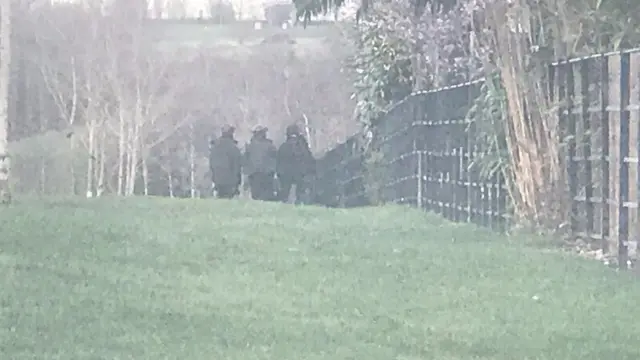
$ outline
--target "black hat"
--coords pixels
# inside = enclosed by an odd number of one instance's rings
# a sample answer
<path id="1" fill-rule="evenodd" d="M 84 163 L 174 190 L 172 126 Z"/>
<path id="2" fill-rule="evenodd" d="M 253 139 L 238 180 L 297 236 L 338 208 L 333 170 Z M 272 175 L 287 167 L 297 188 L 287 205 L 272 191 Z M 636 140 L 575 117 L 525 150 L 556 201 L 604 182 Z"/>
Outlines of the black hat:
<path id="1" fill-rule="evenodd" d="M 301 130 L 300 129 L 296 124 L 292 124 L 292 125 L 287 126 L 286 131 L 286 135 L 289 136 L 297 136 L 301 134 Z"/>
<path id="2" fill-rule="evenodd" d="M 233 134 L 235 131 L 235 127 L 231 125 L 227 124 L 226 124 L 221 127 L 221 133 L 224 134 Z"/>

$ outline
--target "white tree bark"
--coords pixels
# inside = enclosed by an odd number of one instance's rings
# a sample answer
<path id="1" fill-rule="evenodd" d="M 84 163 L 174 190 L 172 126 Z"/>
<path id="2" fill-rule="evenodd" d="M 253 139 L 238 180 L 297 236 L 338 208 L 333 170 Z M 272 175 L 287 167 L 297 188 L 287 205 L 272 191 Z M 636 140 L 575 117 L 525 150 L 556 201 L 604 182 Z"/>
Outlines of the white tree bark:
<path id="1" fill-rule="evenodd" d="M 0 203 L 8 205 L 11 201 L 11 194 L 9 182 L 10 170 L 11 168 L 8 145 L 8 102 L 10 74 L 11 46 L 11 0 L 2 0 L 0 3 Z"/>
<path id="2" fill-rule="evenodd" d="M 95 166 L 97 157 L 96 146 L 96 129 L 95 118 L 93 114 L 89 111 L 87 112 L 89 119 L 87 119 L 88 135 L 88 156 L 86 186 L 86 197 L 89 198 L 96 196 L 95 191 Z"/>
<path id="3" fill-rule="evenodd" d="M 304 112 L 302 115 L 304 123 L 305 131 L 306 136 L 310 147 L 312 151 L 315 151 L 315 139 L 312 137 L 313 133 L 312 135 L 311 125 L 308 117 Z"/>
<path id="4" fill-rule="evenodd" d="M 69 188 L 72 195 L 77 194 L 77 177 L 74 159 L 77 151 L 77 142 L 79 139 L 74 135 L 75 131 L 75 121 L 77 117 L 79 97 L 78 70 L 75 55 L 70 55 L 69 62 L 64 65 L 68 66 L 70 79 L 65 79 L 59 72 L 58 64 L 52 59 L 41 58 L 40 71 L 46 88 L 49 94 L 54 100 L 60 116 L 66 120 L 68 128 L 69 138 L 69 150 L 70 154 L 68 168 L 70 178 Z"/>
<path id="5" fill-rule="evenodd" d="M 190 198 L 196 198 L 196 192 L 197 188 L 196 179 L 195 149 L 194 143 L 195 139 L 195 128 L 193 123 L 190 123 L 190 134 L 189 151 L 190 173 Z"/>
<path id="6" fill-rule="evenodd" d="M 71 109 L 68 116 L 69 131 L 72 133 L 76 117 L 77 109 L 78 96 L 77 81 L 77 72 L 75 58 L 71 57 L 72 94 L 72 98 Z M 70 163 L 69 165 L 71 181 L 70 186 L 71 195 L 77 195 L 77 183 L 74 159 L 76 154 L 76 137 L 71 135 L 70 142 L 70 153 L 71 151 Z"/>
<path id="7" fill-rule="evenodd" d="M 169 196 L 170 198 L 174 198 L 173 185 L 174 180 L 172 175 L 171 171 L 168 171 L 168 180 L 169 192 Z"/>
<path id="8" fill-rule="evenodd" d="M 123 109 L 119 109 L 119 125 L 118 148 L 118 164 L 117 187 L 117 195 L 124 195 L 124 187 L 125 171 L 126 139 L 126 135 L 125 131 L 126 129 L 125 114 L 123 113 Z"/>
<path id="9" fill-rule="evenodd" d="M 143 184 L 143 192 L 144 196 L 148 196 L 149 194 L 149 175 L 148 164 L 147 157 L 148 159 L 148 154 L 142 154 L 141 161 L 142 172 Z"/>
<path id="10" fill-rule="evenodd" d="M 48 114 L 46 114 L 45 108 L 43 104 L 45 97 L 45 90 L 42 86 L 38 86 L 38 90 L 37 94 L 38 98 L 38 115 L 40 118 L 40 132 L 43 133 L 48 129 L 48 123 L 49 119 Z M 48 165 L 47 159 L 44 157 L 42 157 L 40 163 L 40 195 L 47 195 L 48 193 L 47 183 L 48 179 L 47 175 Z"/>
<path id="11" fill-rule="evenodd" d="M 99 197 L 103 194 L 105 187 L 106 160 L 106 131 L 103 129 L 100 134 L 101 134 L 100 138 L 98 168 L 98 176 L 96 192 L 96 196 Z"/>

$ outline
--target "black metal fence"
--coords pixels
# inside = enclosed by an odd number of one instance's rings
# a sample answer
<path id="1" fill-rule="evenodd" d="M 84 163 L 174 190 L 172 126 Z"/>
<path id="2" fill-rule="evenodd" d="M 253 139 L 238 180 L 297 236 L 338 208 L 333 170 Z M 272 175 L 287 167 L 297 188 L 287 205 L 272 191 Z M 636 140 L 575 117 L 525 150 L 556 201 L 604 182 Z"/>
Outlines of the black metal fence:
<path id="1" fill-rule="evenodd" d="M 504 180 L 497 174 L 489 178 L 480 175 L 480 169 L 469 165 L 480 155 L 473 145 L 476 134 L 472 124 L 466 116 L 484 81 L 484 80 L 414 94 L 390 108 L 381 121 L 378 151 L 384 155 L 382 175 L 373 175 L 361 150 L 362 135 L 355 136 L 331 150 L 319 162 L 319 202 L 328 206 L 354 207 L 368 205 L 374 192 L 382 201 L 408 204 L 438 213 L 453 221 L 470 222 L 500 230 L 509 227 L 510 214 L 508 197 Z M 557 120 L 564 136 L 568 190 L 572 200 L 570 226 L 572 235 L 596 243 L 600 242 L 604 251 L 618 251 L 619 260 L 626 264 L 629 246 L 633 254 L 640 231 L 638 207 L 640 155 L 640 48 L 621 52 L 594 55 L 550 64 L 547 79 L 548 95 L 557 105 Z"/>

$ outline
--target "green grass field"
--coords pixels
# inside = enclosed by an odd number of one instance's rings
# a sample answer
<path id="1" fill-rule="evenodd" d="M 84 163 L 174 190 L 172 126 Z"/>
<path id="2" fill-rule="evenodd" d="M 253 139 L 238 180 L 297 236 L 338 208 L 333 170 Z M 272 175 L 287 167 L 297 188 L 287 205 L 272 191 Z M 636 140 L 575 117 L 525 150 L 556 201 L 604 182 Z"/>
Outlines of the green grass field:
<path id="1" fill-rule="evenodd" d="M 19 203 L 0 210 L 0 289 L 0 359 L 186 359 L 229 360 L 272 359 L 276 360 L 325 359 L 389 360 L 394 359 L 534 359 L 567 360 L 640 359 L 640 333 L 639 310 L 640 286 L 632 275 L 615 273 L 601 264 L 530 246 L 533 239 L 505 239 L 487 231 L 464 225 L 453 225 L 421 212 L 399 207 L 341 210 L 239 201 L 235 200 L 105 199 Z"/>

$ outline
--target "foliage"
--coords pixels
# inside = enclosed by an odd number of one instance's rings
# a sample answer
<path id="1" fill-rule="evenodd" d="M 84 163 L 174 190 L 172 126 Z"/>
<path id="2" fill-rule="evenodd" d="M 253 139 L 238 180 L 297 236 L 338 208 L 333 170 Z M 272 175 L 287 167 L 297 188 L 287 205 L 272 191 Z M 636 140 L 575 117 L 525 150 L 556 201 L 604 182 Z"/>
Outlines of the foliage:
<path id="1" fill-rule="evenodd" d="M 82 194 L 87 187 L 86 181 L 87 165 L 90 157 L 85 146 L 69 146 L 72 140 L 66 137 L 64 133 L 50 131 L 43 134 L 11 143 L 12 152 L 15 163 L 12 173 L 12 187 L 18 196 L 33 195 L 53 195 L 57 196 Z M 146 160 L 149 168 L 148 190 L 150 195 L 168 196 L 169 173 L 172 177 L 174 194 L 187 193 L 191 187 L 190 178 L 190 161 L 188 151 L 189 144 L 182 140 L 175 142 L 177 138 L 172 138 L 156 151 L 150 153 Z M 207 150 L 196 149 L 195 158 L 195 188 L 198 194 L 205 194 L 210 186 L 208 171 Z M 112 180 L 106 182 L 105 194 L 113 194 L 115 190 Z M 136 193 L 141 193 L 144 185 L 140 177 L 136 182 Z M 75 136 L 83 136 L 79 128 Z M 168 146 L 172 146 L 171 151 L 163 151 Z"/>
<path id="2" fill-rule="evenodd" d="M 640 39 L 640 35 L 637 30 L 640 25 L 640 2 L 629 0 L 602 1 L 598 0 L 573 0 L 561 2 L 547 0 L 539 1 L 526 0 L 518 1 L 518 5 L 512 7 L 520 9 L 520 13 L 530 18 L 520 23 L 530 30 L 531 44 L 537 48 L 551 48 L 557 57 L 567 57 L 590 53 L 596 51 L 613 50 L 636 45 Z M 467 13 L 475 12 L 482 13 L 487 7 L 505 2 L 492 0 L 465 1 L 449 0 L 416 0 L 408 2 L 409 13 L 418 18 L 429 12 L 436 13 L 440 11 L 447 12 L 462 5 L 467 9 Z M 345 6 L 346 0 L 291 0 L 296 8 L 296 17 L 307 23 L 314 17 Z M 361 19 L 386 0 L 360 0 L 355 19 Z M 482 32 L 490 29 L 482 25 L 477 31 Z M 508 2 L 513 5 L 514 1 Z"/>
<path id="3" fill-rule="evenodd" d="M 81 194 L 86 188 L 85 175 L 87 171 L 87 162 L 89 155 L 86 149 L 79 146 L 74 148 L 70 147 L 70 139 L 63 133 L 51 131 L 39 135 L 11 143 L 12 155 L 14 161 L 11 180 L 14 191 L 18 196 L 31 195 L 42 195 Z M 76 178 L 72 178 L 75 172 Z M 70 169 L 74 170 L 73 174 Z M 76 188 L 72 188 L 74 184 Z"/>
<path id="4" fill-rule="evenodd" d="M 465 27 L 471 20 L 470 14 L 461 6 L 444 11 L 434 12 L 430 9 L 425 9 L 422 15 L 416 16 L 409 1 L 397 1 L 381 0 L 350 28 L 347 34 L 354 48 L 354 55 L 350 57 L 347 65 L 354 77 L 354 97 L 356 101 L 356 115 L 365 132 L 373 135 L 365 141 L 364 150 L 366 154 L 367 172 L 378 175 L 364 177 L 370 182 L 366 185 L 370 192 L 379 186 L 381 179 L 377 177 L 382 169 L 373 169 L 384 165 L 385 151 L 375 150 L 373 145 L 382 132 L 380 121 L 391 121 L 385 116 L 387 110 L 392 104 L 401 100 L 415 90 L 422 90 L 467 80 L 479 76 L 479 62 L 469 51 Z M 394 127 L 392 123 L 382 127 Z"/>
<path id="5" fill-rule="evenodd" d="M 361 123 L 368 130 L 374 128 L 389 105 L 402 99 L 414 90 L 424 90 L 466 81 L 479 77 L 481 68 L 479 60 L 469 49 L 469 35 L 466 29 L 471 22 L 471 12 L 463 5 L 444 11 L 433 12 L 427 8 L 419 18 L 413 15 L 410 1 L 399 1 L 381 0 L 363 16 L 361 20 L 350 28 L 347 34 L 356 51 L 348 62 L 348 67 L 354 75 L 354 97 L 356 101 L 356 112 Z"/>
<path id="6" fill-rule="evenodd" d="M 349 60 L 348 67 L 354 74 L 354 97 L 356 101 L 356 113 L 361 124 L 368 130 L 373 129 L 383 113 L 392 102 L 400 100 L 410 93 L 413 88 L 414 82 L 411 66 L 411 60 L 413 53 L 413 44 L 411 38 L 406 35 L 410 25 L 403 13 L 405 9 L 399 2 L 386 2 L 384 5 L 372 11 L 348 32 L 348 36 L 356 48 L 355 53 Z"/>
<path id="7" fill-rule="evenodd" d="M 543 1 L 518 1 L 519 11 L 512 16 L 521 22 L 531 24 L 525 31 L 533 46 L 538 49 L 548 49 L 550 58 L 545 60 L 578 56 L 636 46 L 640 40 L 637 29 L 640 25 L 640 2 L 624 0 L 607 1 L 587 0 L 575 0 L 560 2 L 545 0 Z M 478 3 L 480 7 L 486 9 L 497 4 L 490 0 L 485 0 Z"/>
<path id="8" fill-rule="evenodd" d="M 639 12 L 630 9 L 638 9 L 638 3 L 628 4 L 623 1 L 604 1 L 575 0 L 562 2 L 515 0 L 507 4 L 502 1 L 484 0 L 468 4 L 469 9 L 475 13 L 475 36 L 482 59 L 489 66 L 485 67 L 488 78 L 498 71 L 502 87 L 506 92 L 504 107 L 507 114 L 500 129 L 494 129 L 505 139 L 503 149 L 495 153 L 507 155 L 495 157 L 483 156 L 484 165 L 489 172 L 494 171 L 496 167 L 507 169 L 511 195 L 518 221 L 554 230 L 566 223 L 571 201 L 565 188 L 566 167 L 564 163 L 565 145 L 556 114 L 557 104 L 549 100 L 546 91 L 548 85 L 545 81 L 548 62 L 556 59 L 592 54 L 599 51 L 614 50 L 637 43 L 640 38 L 635 30 L 640 23 Z M 490 143 L 486 137 L 480 136 L 485 145 Z"/>
<path id="9" fill-rule="evenodd" d="M 292 0 L 296 10 L 296 18 L 306 24 L 310 22 L 313 17 L 326 14 L 331 11 L 345 6 L 348 2 L 344 0 Z M 425 11 L 430 9 L 435 10 L 448 10 L 455 7 L 459 2 L 456 0 L 411 0 L 409 11 L 415 16 L 420 17 Z M 379 3 L 371 0 L 359 0 L 358 10 L 356 12 L 356 21 L 369 14 L 369 10 Z"/>
<path id="10" fill-rule="evenodd" d="M 475 155 L 470 167 L 476 170 L 483 179 L 490 180 L 497 172 L 508 178 L 512 169 L 509 164 L 509 155 L 505 139 L 505 126 L 508 120 L 506 94 L 498 73 L 490 76 L 482 83 L 479 96 L 475 98 L 466 116 L 466 121 L 468 125 L 469 138 L 472 142 L 471 147 Z"/>
<path id="11" fill-rule="evenodd" d="M 315 17 L 319 15 L 324 15 L 333 10 L 341 7 L 347 2 L 344 0 L 291 0 L 295 7 L 297 20 L 302 20 L 304 24 L 308 23 Z"/>
<path id="12" fill-rule="evenodd" d="M 292 19 L 291 18 L 293 7 L 291 4 L 285 3 L 278 3 L 265 6 L 264 11 L 265 18 L 270 24 L 278 27 Z"/>
<path id="13" fill-rule="evenodd" d="M 169 183 L 180 189 L 191 189 L 191 159 L 197 168 L 194 182 L 200 190 L 208 178 L 200 165 L 206 157 L 207 137 L 217 133 L 221 124 L 232 123 L 238 128 L 237 135 L 241 144 L 248 139 L 251 127 L 258 123 L 269 127 L 271 135 L 277 143 L 284 137 L 284 127 L 301 118 L 308 119 L 310 140 L 316 150 L 324 150 L 355 132 L 355 121 L 346 121 L 353 111 L 349 79 L 341 74 L 341 60 L 347 55 L 344 43 L 326 45 L 325 37 L 336 39 L 338 31 L 328 26 L 318 26 L 316 37 L 294 36 L 298 44 L 261 44 L 253 39 L 244 44 L 190 46 L 184 39 L 195 34 L 221 39 L 238 35 L 220 34 L 221 29 L 255 31 L 247 24 L 213 25 L 180 25 L 180 30 L 190 34 L 173 34 L 177 24 L 158 20 L 141 27 L 107 18 L 80 5 L 64 3 L 39 7 L 17 18 L 16 36 L 24 46 L 14 63 L 16 77 L 11 81 L 14 106 L 11 125 L 12 147 L 16 149 L 14 168 L 16 190 L 23 194 L 84 194 L 91 188 L 99 188 L 108 193 L 118 185 L 120 164 L 127 163 L 127 190 L 142 195 L 145 177 L 150 195 L 167 195 Z M 119 154 L 132 155 L 123 161 Z M 68 138 L 63 130 L 75 134 Z M 191 157 L 191 144 L 196 150 Z M 263 31 L 256 38 L 265 37 Z"/>
<path id="14" fill-rule="evenodd" d="M 127 358 L 135 354 L 137 360 L 178 359 L 245 359 L 268 358 L 282 360 L 345 358 L 384 360 L 398 358 L 511 360 L 515 359 L 570 360 L 637 359 L 640 309 L 628 302 L 640 296 L 636 277 L 605 270 L 601 264 L 523 245 L 471 225 L 450 224 L 435 216 L 398 206 L 347 210 L 240 201 L 173 200 L 139 198 L 47 199 L 33 201 L 24 198 L 0 212 L 1 246 L 0 258 L 2 315 L 0 358 L 7 359 L 80 359 L 91 353 L 94 358 Z M 603 351 L 602 334 L 617 334 L 608 338 Z"/>
<path id="15" fill-rule="evenodd" d="M 507 95 L 498 72 L 486 77 L 480 88 L 480 93 L 474 100 L 466 115 L 468 139 L 470 140 L 470 150 L 474 155 L 468 169 L 478 174 L 480 178 L 487 182 L 494 182 L 496 178 L 502 178 L 506 181 L 509 201 L 505 204 L 511 209 L 514 202 L 514 173 L 516 169 L 512 166 L 511 159 L 507 143 L 506 127 L 509 123 Z"/>

